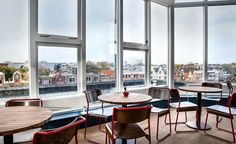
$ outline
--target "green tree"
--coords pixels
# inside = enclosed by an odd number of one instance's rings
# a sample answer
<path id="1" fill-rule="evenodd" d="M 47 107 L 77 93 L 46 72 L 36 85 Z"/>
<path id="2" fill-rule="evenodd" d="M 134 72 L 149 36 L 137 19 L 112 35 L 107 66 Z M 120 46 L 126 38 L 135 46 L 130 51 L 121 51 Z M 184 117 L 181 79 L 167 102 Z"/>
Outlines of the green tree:
<path id="1" fill-rule="evenodd" d="M 50 69 L 48 68 L 43 67 L 39 67 L 39 75 L 42 76 L 42 75 L 47 76 L 50 74 Z"/>
<path id="2" fill-rule="evenodd" d="M 0 72 L 3 72 L 5 75 L 5 79 L 7 80 L 12 79 L 13 74 L 16 70 L 16 68 L 12 67 L 4 66 L 0 66 Z"/>
<path id="3" fill-rule="evenodd" d="M 86 63 L 86 72 L 89 73 L 99 73 L 101 70 L 102 69 L 98 67 L 94 62 L 88 61 Z"/>

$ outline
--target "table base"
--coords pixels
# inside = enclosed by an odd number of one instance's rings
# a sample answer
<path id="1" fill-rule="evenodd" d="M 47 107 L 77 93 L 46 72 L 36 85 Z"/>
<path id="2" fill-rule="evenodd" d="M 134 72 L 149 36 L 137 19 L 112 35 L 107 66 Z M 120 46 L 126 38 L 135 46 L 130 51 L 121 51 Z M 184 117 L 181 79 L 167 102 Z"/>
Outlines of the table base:
<path id="1" fill-rule="evenodd" d="M 200 130 L 204 130 L 205 124 L 206 123 L 200 123 L 200 127 L 199 129 L 195 121 L 189 121 L 191 122 L 187 122 L 186 125 L 191 128 Z M 211 126 L 207 124 L 206 126 L 206 130 L 210 130 L 211 128 Z"/>
<path id="2" fill-rule="evenodd" d="M 4 144 L 13 144 L 13 135 L 7 135 L 5 136 L 4 137 Z"/>

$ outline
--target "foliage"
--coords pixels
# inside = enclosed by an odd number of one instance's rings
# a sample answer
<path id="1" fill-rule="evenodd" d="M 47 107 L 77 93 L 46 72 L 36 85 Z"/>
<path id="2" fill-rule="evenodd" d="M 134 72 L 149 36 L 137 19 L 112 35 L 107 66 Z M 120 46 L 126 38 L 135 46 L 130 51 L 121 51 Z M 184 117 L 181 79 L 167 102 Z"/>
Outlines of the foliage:
<path id="1" fill-rule="evenodd" d="M 87 61 L 86 64 L 86 72 L 89 73 L 98 73 L 101 71 L 101 67 L 100 69 L 96 64 L 96 63 L 89 61 Z"/>
<path id="2" fill-rule="evenodd" d="M 12 78 L 13 74 L 16 70 L 16 68 L 12 67 L 4 66 L 0 66 L 0 72 L 3 72 L 5 75 L 5 79 L 8 80 Z"/>
<path id="3" fill-rule="evenodd" d="M 45 75 L 43 76 L 48 76 L 50 73 L 50 69 L 48 68 L 43 67 L 39 67 L 39 75 L 41 76 Z"/>

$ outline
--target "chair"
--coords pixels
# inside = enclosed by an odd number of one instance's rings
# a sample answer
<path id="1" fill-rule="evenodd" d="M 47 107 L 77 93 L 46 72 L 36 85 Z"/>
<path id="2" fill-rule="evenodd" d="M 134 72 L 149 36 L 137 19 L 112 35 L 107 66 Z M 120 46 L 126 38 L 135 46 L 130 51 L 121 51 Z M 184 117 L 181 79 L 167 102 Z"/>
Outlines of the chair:
<path id="1" fill-rule="evenodd" d="M 103 102 L 101 102 L 101 107 L 95 110 L 91 111 L 90 109 L 90 105 L 91 103 L 95 103 L 98 102 L 98 96 L 102 94 L 101 90 L 97 89 L 93 89 L 91 90 L 87 90 L 82 93 L 85 93 L 87 103 L 86 112 L 86 120 L 85 127 L 84 138 L 88 140 L 89 141 L 94 142 L 92 141 L 87 139 L 86 135 L 87 131 L 88 118 L 90 117 L 95 118 L 99 120 L 99 130 L 103 132 L 106 132 L 103 130 L 101 130 L 101 121 L 104 120 L 106 122 L 108 118 L 108 117 L 112 115 L 112 108 L 104 108 L 103 106 Z"/>
<path id="2" fill-rule="evenodd" d="M 78 129 L 80 124 L 86 121 L 86 119 L 85 118 L 80 116 L 81 117 L 76 117 L 74 121 L 62 127 L 54 129 L 46 130 L 39 131 L 34 134 L 32 144 L 67 144 L 71 141 L 74 136 L 76 144 L 78 144 L 77 135 Z"/>
<path id="3" fill-rule="evenodd" d="M 226 82 L 229 92 L 229 96 L 233 94 L 233 87 L 231 81 L 227 80 Z"/>
<path id="4" fill-rule="evenodd" d="M 107 135 L 109 139 L 109 143 L 111 138 L 112 142 L 112 144 L 115 144 L 116 139 L 121 139 L 125 140 L 130 139 L 135 139 L 135 143 L 136 143 L 136 139 L 145 136 L 149 141 L 150 144 L 151 142 L 150 123 L 150 118 L 151 106 L 146 106 L 142 107 L 124 108 L 115 108 L 113 109 L 112 122 L 108 123 L 105 125 L 106 133 L 106 144 L 107 144 Z M 148 119 L 147 124 L 148 122 L 148 135 L 137 123 L 145 120 Z"/>
<path id="5" fill-rule="evenodd" d="M 171 131 L 171 124 L 169 126 L 170 129 L 168 134 L 167 134 L 160 139 L 158 138 L 159 136 L 159 118 L 163 116 L 167 116 L 169 113 L 169 123 L 171 123 L 171 119 L 170 110 L 169 105 L 168 108 L 163 108 L 153 107 L 151 111 L 153 113 L 157 114 L 157 125 L 156 136 L 156 140 L 160 142 L 161 141 L 168 137 L 169 135 L 170 137 Z M 169 95 L 169 88 L 159 87 L 150 87 L 148 91 L 148 95 L 149 95 L 153 97 L 153 99 L 157 98 L 158 99 L 167 99 L 168 101 Z"/>
<path id="6" fill-rule="evenodd" d="M 42 100 L 38 98 L 33 98 L 35 99 L 31 98 L 33 99 L 12 99 L 7 101 L 5 105 L 6 107 L 17 106 L 35 106 L 42 107 L 43 105 L 43 104 Z M 33 136 L 34 133 L 40 129 L 31 129 L 33 130 L 29 130 L 22 132 L 17 133 L 13 135 L 13 139 L 14 143 L 16 143 L 30 141 L 32 140 Z"/>
<path id="7" fill-rule="evenodd" d="M 211 87 L 218 88 L 222 89 L 222 84 L 217 82 L 203 82 L 202 85 L 204 87 Z M 221 102 L 222 98 L 222 91 L 220 94 L 220 97 L 216 99 L 217 98 L 213 98 L 205 97 L 205 99 L 214 101 L 219 102 Z"/>
<path id="8" fill-rule="evenodd" d="M 177 111 L 177 113 L 175 125 L 175 131 L 178 132 L 185 132 L 183 131 L 177 131 L 177 124 L 184 123 L 188 122 L 187 121 L 187 112 L 190 111 L 196 111 L 197 109 L 197 105 L 193 103 L 186 101 L 181 102 L 181 100 L 179 92 L 177 89 L 170 89 L 169 106 L 176 109 Z M 179 112 L 185 112 L 185 121 L 183 122 L 178 122 Z"/>
<path id="9" fill-rule="evenodd" d="M 230 120 L 232 131 L 231 131 L 221 128 L 218 127 L 219 122 L 216 119 L 216 126 L 218 129 L 223 131 L 232 133 L 233 137 L 233 140 L 231 141 L 224 138 L 219 135 L 217 136 L 206 132 L 206 130 L 203 131 L 208 135 L 217 139 L 219 139 L 227 142 L 234 143 L 235 141 L 235 135 L 233 123 L 233 118 L 236 114 L 236 93 L 233 93 L 232 95 L 228 97 L 228 104 L 227 102 L 226 106 L 219 105 L 215 105 L 207 107 L 206 110 L 207 111 L 205 125 L 205 129 L 207 124 L 208 119 L 208 115 L 211 114 L 216 115 L 218 118 L 219 116 L 224 117 L 230 119 Z"/>

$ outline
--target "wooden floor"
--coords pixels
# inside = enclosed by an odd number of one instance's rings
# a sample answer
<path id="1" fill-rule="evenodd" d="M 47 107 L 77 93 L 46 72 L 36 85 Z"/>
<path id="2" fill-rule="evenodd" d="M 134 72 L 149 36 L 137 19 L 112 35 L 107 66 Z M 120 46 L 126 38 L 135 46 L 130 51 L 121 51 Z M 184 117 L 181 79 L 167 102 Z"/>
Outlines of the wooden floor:
<path id="1" fill-rule="evenodd" d="M 226 143 L 226 142 L 218 140 L 214 138 L 208 136 L 202 131 L 189 132 L 181 133 L 176 133 L 174 130 L 174 125 L 172 125 L 172 134 L 168 138 L 161 142 L 159 143 L 166 144 L 173 144 L 171 143 L 178 144 L 222 144 Z M 98 130 L 98 126 L 93 126 L 95 127 L 90 127 L 89 126 L 87 135 L 88 139 L 95 141 L 98 143 L 103 144 L 105 143 L 105 133 L 103 133 Z M 232 135 L 216 129 L 215 126 L 215 116 L 209 114 L 209 118 L 208 122 L 212 127 L 213 128 L 207 132 L 212 133 L 219 135 L 217 136 L 227 138 L 232 140 Z M 152 144 L 156 143 L 156 115 L 152 113 L 151 118 L 151 132 Z M 169 126 L 164 124 L 164 118 L 163 116 L 160 120 L 160 129 L 159 131 L 160 137 L 164 134 L 168 132 L 169 128 Z M 83 136 L 84 129 L 80 129 L 78 135 L 79 143 L 83 144 L 87 144 L 91 143 L 84 139 Z M 221 123 L 221 125 L 225 128 L 230 128 L 230 121 L 227 119 L 223 119 Z M 189 128 L 184 124 L 181 124 L 179 125 L 178 126 L 178 130 L 194 130 Z M 147 139 L 143 138 L 136 139 L 138 144 L 144 144 L 148 143 Z M 188 112 L 188 120 L 195 120 L 195 112 Z M 172 121 L 173 119 L 174 121 L 176 112 L 173 110 L 171 111 Z M 205 109 L 203 109 L 202 118 L 202 122 L 205 122 Z M 143 127 L 146 127 L 146 123 L 145 121 L 139 124 Z M 183 120 L 184 116 L 184 113 L 181 113 L 180 117 L 181 119 L 179 120 Z M 75 144 L 74 138 L 70 143 L 71 144 Z M 128 141 L 129 144 L 133 143 L 133 141 Z M 116 142 L 120 144 L 120 141 Z M 236 121 L 234 124 L 236 125 Z M 28 144 L 30 143 L 25 143 Z"/>

